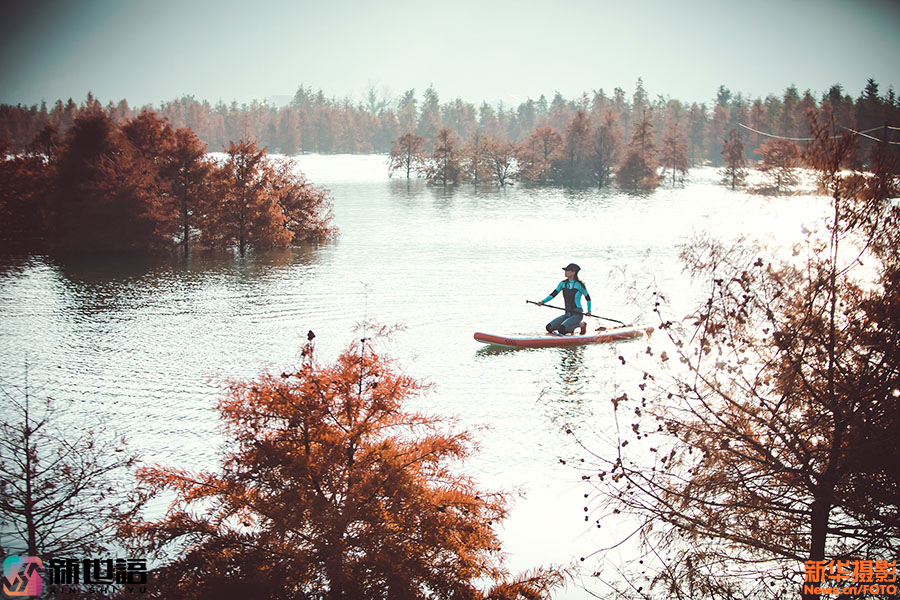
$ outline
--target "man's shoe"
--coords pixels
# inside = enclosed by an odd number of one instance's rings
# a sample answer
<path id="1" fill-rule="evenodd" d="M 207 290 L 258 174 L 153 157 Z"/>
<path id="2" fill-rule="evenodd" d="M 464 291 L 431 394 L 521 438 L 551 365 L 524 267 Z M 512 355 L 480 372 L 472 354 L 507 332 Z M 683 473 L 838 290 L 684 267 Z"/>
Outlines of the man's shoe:
<path id="1" fill-rule="evenodd" d="M 587 327 L 586 323 L 582 322 L 580 325 L 580 335 L 585 335 Z"/>

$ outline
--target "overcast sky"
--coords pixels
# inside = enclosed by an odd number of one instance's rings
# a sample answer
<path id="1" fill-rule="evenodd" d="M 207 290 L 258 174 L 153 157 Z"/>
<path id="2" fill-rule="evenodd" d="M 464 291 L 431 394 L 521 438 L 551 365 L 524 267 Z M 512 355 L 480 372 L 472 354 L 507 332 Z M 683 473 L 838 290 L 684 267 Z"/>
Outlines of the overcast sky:
<path id="1" fill-rule="evenodd" d="M 230 0 L 95 0 L 4 0 L 0 63 L 0 104 L 33 104 L 71 98 L 81 102 L 89 90 L 103 103 L 125 99 L 133 106 L 156 104 L 188 94 L 204 100 L 242 103 L 277 95 L 293 95 L 300 84 L 323 90 L 328 97 L 362 99 L 370 86 L 391 99 L 414 87 L 419 95 L 432 83 L 442 102 L 458 97 L 468 101 L 512 104 L 558 91 L 570 99 L 592 90 L 623 88 L 630 97 L 640 76 L 648 93 L 688 101 L 712 101 L 720 84 L 752 98 L 782 93 L 789 84 L 821 94 L 837 82 L 855 98 L 872 76 L 884 91 L 900 83 L 900 2 L 893 0 L 763 0 L 743 2 L 724 0 L 440 0 L 334 0 L 310 1 Z"/>

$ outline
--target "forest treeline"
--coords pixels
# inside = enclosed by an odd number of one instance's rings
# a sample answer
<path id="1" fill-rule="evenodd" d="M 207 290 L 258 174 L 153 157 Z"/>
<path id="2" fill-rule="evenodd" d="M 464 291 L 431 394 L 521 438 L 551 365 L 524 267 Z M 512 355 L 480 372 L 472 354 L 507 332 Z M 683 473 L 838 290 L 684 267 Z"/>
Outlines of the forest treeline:
<path id="1" fill-rule="evenodd" d="M 26 147 L 13 151 L 8 145 L 0 149 L 4 158 L 0 163 L 0 240 L 26 246 L 39 245 L 62 252 L 146 252 L 169 251 L 180 246 L 186 252 L 193 243 L 207 248 L 236 249 L 243 255 L 248 248 L 269 248 L 329 238 L 333 233 L 330 192 L 310 184 L 289 160 L 275 160 L 255 141 L 241 140 L 227 144 L 222 160 L 211 157 L 206 146 L 189 127 L 174 128 L 166 119 L 146 110 L 132 118 L 116 119 L 97 105 L 81 108 L 68 127 L 46 124 Z"/>
<path id="2" fill-rule="evenodd" d="M 188 96 L 135 110 L 124 100 L 104 106 L 91 95 L 79 105 L 72 100 L 31 106 L 0 105 L 0 137 L 16 151 L 23 151 L 46 126 L 52 125 L 64 134 L 84 111 L 104 110 L 115 122 L 127 121 L 146 108 L 169 120 L 173 128 L 190 128 L 212 151 L 223 150 L 231 140 L 254 140 L 274 153 L 389 153 L 395 140 L 408 132 L 422 137 L 429 152 L 437 145 L 439 132 L 446 128 L 463 143 L 473 143 L 479 135 L 496 141 L 523 144 L 540 128 L 548 127 L 562 136 L 581 112 L 595 129 L 611 113 L 625 140 L 632 138 L 634 128 L 647 114 L 652 128 L 652 140 L 659 148 L 667 130 L 677 126 L 684 135 L 689 166 L 704 164 L 721 165 L 724 139 L 739 122 L 759 131 L 786 137 L 802 138 L 810 136 L 809 109 L 834 111 L 838 126 L 864 131 L 889 123 L 900 124 L 900 102 L 891 88 L 884 94 L 872 78 L 855 100 L 837 83 L 821 96 L 789 85 L 781 95 L 771 94 L 753 99 L 720 86 L 712 103 L 689 103 L 660 96 L 651 99 L 640 78 L 632 95 L 617 87 L 610 94 L 601 89 L 568 100 L 558 92 L 551 98 L 528 99 L 517 106 L 474 104 L 458 98 L 442 103 L 437 91 L 431 86 L 419 97 L 412 88 L 393 100 L 371 88 L 364 101 L 330 98 L 323 92 L 301 85 L 288 105 L 279 108 L 258 100 L 244 105 L 206 102 Z M 766 140 L 761 135 L 741 130 L 747 158 Z"/>

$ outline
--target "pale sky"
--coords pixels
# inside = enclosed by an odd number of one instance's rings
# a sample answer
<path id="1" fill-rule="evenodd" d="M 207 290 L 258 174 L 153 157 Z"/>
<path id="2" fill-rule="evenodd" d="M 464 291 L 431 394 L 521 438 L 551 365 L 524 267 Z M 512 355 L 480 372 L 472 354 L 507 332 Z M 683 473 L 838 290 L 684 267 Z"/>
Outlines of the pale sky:
<path id="1" fill-rule="evenodd" d="M 459 97 L 474 103 L 503 101 L 507 106 L 560 91 L 568 100 L 601 88 L 609 94 L 619 86 L 631 97 L 639 76 L 652 99 L 659 95 L 685 101 L 712 102 L 720 84 L 751 98 L 782 93 L 791 83 L 820 95 L 837 82 L 856 99 L 870 76 L 878 82 L 881 93 L 900 84 L 900 2 L 889 0 L 759 0 L 751 3 L 722 0 L 441 0 L 327 0 L 323 1 L 209 0 L 4 0 L 0 61 L 0 103 L 28 105 L 71 98 L 80 103 L 90 90 L 103 104 L 125 98 L 134 107 L 192 95 L 199 100 L 243 103 L 276 95 L 292 95 L 302 83 L 331 97 L 361 100 L 370 86 L 391 99 L 414 87 L 418 97 L 432 84 L 443 102 Z"/>

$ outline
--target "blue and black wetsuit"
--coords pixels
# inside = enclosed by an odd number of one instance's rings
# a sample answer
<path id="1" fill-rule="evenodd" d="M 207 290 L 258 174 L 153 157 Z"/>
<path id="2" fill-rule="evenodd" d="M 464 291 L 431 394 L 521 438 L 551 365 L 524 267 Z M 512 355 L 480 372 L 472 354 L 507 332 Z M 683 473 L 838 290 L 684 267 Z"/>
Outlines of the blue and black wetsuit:
<path id="1" fill-rule="evenodd" d="M 562 316 L 558 317 L 546 325 L 547 332 L 557 331 L 563 335 L 573 332 L 581 322 L 584 311 L 581 302 L 583 296 L 587 303 L 587 312 L 591 312 L 591 298 L 583 283 L 577 280 L 566 280 L 560 282 L 556 288 L 542 302 L 548 302 L 562 292 L 566 311 Z"/>

